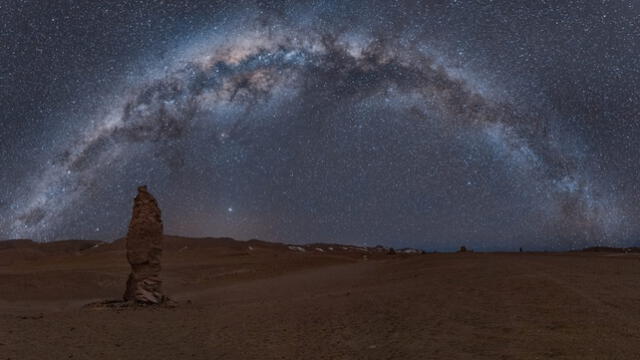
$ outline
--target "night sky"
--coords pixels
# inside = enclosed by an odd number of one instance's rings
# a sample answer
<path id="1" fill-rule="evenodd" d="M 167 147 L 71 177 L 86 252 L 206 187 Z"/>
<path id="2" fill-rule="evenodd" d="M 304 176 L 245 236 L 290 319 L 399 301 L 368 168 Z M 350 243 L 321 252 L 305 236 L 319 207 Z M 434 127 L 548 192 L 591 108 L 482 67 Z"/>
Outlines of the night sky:
<path id="1" fill-rule="evenodd" d="M 388 1 L 34 1 L 4 0 L 0 6 L 0 238 L 29 238 L 42 241 L 73 238 L 112 240 L 125 234 L 137 185 L 147 184 L 162 208 L 166 233 L 190 236 L 226 236 L 298 243 L 328 242 L 451 250 L 463 245 L 479 250 L 563 250 L 595 245 L 626 246 L 638 244 L 640 209 L 638 162 L 640 155 L 640 1 Z"/>

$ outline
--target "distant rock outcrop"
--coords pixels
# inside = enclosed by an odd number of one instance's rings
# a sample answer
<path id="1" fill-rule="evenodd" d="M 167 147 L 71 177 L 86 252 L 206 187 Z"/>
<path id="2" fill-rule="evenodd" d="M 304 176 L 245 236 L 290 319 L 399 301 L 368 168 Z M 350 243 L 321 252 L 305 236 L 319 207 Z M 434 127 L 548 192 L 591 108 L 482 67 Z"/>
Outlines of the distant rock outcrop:
<path id="1" fill-rule="evenodd" d="M 128 279 L 124 296 L 124 300 L 148 304 L 161 304 L 165 299 L 161 289 L 161 281 L 159 275 L 161 268 L 160 260 L 162 252 L 163 226 L 161 218 L 161 212 L 155 199 L 147 190 L 146 186 L 140 186 L 134 202 L 133 212 L 126 239 L 127 258 L 132 270 Z"/>

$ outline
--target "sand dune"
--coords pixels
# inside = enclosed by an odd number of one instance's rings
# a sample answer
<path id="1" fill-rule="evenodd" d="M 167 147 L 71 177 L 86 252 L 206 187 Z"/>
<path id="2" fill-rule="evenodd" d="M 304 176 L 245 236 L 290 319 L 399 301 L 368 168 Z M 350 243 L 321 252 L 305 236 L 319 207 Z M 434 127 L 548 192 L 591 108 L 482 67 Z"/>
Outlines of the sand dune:
<path id="1" fill-rule="evenodd" d="M 83 305 L 122 296 L 128 271 L 122 242 L 70 241 L 43 245 L 27 241 L 0 242 L 0 359 L 406 359 L 637 359 L 640 353 L 640 257 L 636 254 L 583 253 L 561 254 L 407 254 L 387 255 L 385 249 L 367 249 L 320 244 L 304 246 L 302 252 L 287 245 L 257 241 L 241 242 L 230 239 L 193 239 L 167 236 L 163 274 L 165 291 L 177 302 L 177 307 L 102 309 Z"/>

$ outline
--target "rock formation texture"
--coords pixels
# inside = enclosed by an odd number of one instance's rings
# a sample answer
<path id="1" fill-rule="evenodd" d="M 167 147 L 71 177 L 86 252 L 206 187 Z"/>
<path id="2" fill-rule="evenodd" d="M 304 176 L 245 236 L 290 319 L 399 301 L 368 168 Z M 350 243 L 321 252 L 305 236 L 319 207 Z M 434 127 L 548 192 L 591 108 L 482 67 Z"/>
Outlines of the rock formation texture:
<path id="1" fill-rule="evenodd" d="M 133 212 L 126 239 L 127 258 L 132 270 L 129 276 L 124 296 L 124 301 L 134 301 L 139 303 L 154 304 L 162 303 L 165 299 L 161 289 L 161 281 L 159 275 L 161 268 L 160 260 L 162 252 L 163 226 L 161 218 L 161 212 L 155 199 L 147 190 L 146 186 L 141 186 L 134 201 Z"/>

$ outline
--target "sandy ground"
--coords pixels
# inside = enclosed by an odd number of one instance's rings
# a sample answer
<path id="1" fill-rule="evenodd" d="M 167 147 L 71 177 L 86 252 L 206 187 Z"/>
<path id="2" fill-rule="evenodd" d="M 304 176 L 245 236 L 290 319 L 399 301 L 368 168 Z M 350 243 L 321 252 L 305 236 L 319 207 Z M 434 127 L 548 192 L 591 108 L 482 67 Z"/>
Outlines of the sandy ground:
<path id="1" fill-rule="evenodd" d="M 106 244 L 91 248 L 74 242 L 46 248 L 25 244 L 0 247 L 0 359 L 549 359 L 640 359 L 640 257 L 629 254 L 460 254 L 388 255 L 349 249 L 293 251 L 287 247 L 256 242 L 244 243 L 227 240 L 196 240 L 170 238 L 165 252 L 163 276 L 167 293 L 179 304 L 173 308 L 98 309 L 84 304 L 121 297 L 128 270 L 121 244 Z"/>

